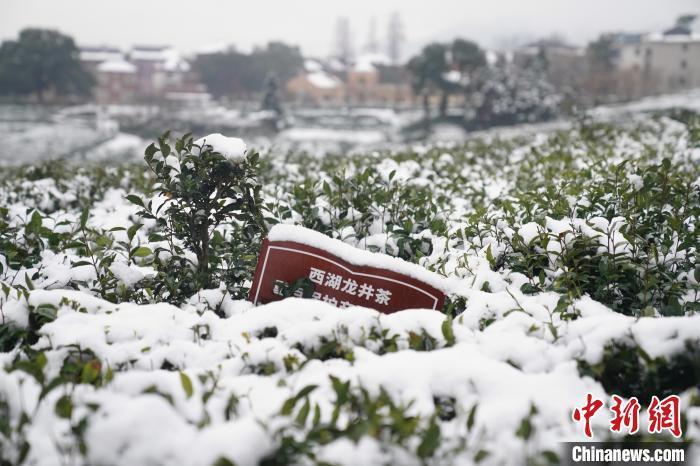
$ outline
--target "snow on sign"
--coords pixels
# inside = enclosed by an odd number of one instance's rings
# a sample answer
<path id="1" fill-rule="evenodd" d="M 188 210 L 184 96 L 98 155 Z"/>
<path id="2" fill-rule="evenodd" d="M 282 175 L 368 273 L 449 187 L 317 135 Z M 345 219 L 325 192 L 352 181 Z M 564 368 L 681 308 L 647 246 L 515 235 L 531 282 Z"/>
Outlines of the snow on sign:
<path id="1" fill-rule="evenodd" d="M 423 308 L 439 310 L 444 306 L 446 288 L 443 278 L 419 266 L 382 254 L 378 254 L 358 249 L 314 231 L 290 225 L 276 225 L 271 230 L 262 247 L 249 297 L 255 305 L 283 299 L 285 288 L 301 279 L 308 279 L 313 285 L 312 298 L 340 307 L 347 307 L 357 305 L 372 308 L 384 313 L 390 313 L 404 309 Z M 302 298 L 303 289 L 296 289 L 293 295 Z"/>

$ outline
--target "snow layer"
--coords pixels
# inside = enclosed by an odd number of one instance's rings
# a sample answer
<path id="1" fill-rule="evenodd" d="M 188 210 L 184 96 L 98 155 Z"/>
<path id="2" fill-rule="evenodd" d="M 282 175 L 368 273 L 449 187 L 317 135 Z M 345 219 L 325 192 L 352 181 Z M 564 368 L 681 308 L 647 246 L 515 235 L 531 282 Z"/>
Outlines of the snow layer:
<path id="1" fill-rule="evenodd" d="M 136 66 L 124 60 L 111 60 L 102 63 L 97 66 L 97 71 L 104 73 L 132 74 L 136 72 Z"/>
<path id="2" fill-rule="evenodd" d="M 319 88 L 324 89 L 335 89 L 339 87 L 342 83 L 339 79 L 331 75 L 319 70 L 320 71 L 314 71 L 307 74 L 307 78 L 310 83 Z"/>
<path id="3" fill-rule="evenodd" d="M 315 231 L 299 226 L 283 224 L 274 225 L 268 235 L 269 241 L 291 241 L 322 249 L 343 259 L 354 265 L 375 267 L 394 271 L 420 280 L 446 293 L 454 292 L 457 285 L 448 279 L 419 266 L 385 254 L 380 254 L 353 247 L 341 241 L 335 240 Z"/>
<path id="4" fill-rule="evenodd" d="M 89 420 L 85 434 L 88 462 L 118 464 L 211 464 L 222 456 L 237 464 L 254 465 L 274 449 L 278 414 L 284 402 L 308 385 L 319 385 L 309 399 L 319 406 L 321 419 L 330 419 L 335 397 L 331 376 L 367 390 L 372 397 L 386 391 L 396 403 L 410 406 L 409 415 L 428 417 L 434 411 L 436 399 L 455 399 L 455 421 L 443 423 L 443 448 L 448 449 L 470 433 L 464 427 L 471 409 L 478 406 L 471 432 L 479 432 L 479 447 L 491 452 L 485 464 L 517 464 L 512 453 L 523 449 L 523 441 L 513 430 L 535 407 L 534 432 L 527 448 L 557 450 L 561 439 L 580 440 L 583 433 L 570 420 L 571 411 L 589 393 L 604 400 L 607 394 L 597 382 L 579 375 L 575 361 L 578 357 L 596 364 L 606 341 L 636 339 L 652 357 L 677 353 L 686 339 L 700 338 L 700 316 L 663 320 L 648 318 L 636 319 L 613 313 L 586 298 L 576 303 L 584 317 L 568 324 L 554 319 L 562 335 L 555 341 L 547 330 L 523 331 L 534 326 L 545 328 L 547 297 L 522 301 L 525 313 L 508 312 L 512 302 L 506 293 L 476 293 L 469 298 L 473 310 L 453 321 L 454 345 L 443 337 L 444 315 L 426 310 L 407 310 L 385 316 L 367 308 L 339 309 L 321 302 L 291 298 L 257 308 L 242 307 L 226 319 L 192 306 L 110 304 L 80 292 L 32 291 L 29 300 L 32 305 L 49 304 L 59 306 L 56 320 L 43 326 L 35 350 L 44 352 L 48 361 L 43 371 L 48 380 L 58 375 L 63 363 L 79 350 L 100 360 L 102 373 L 114 371 L 114 379 L 100 388 L 77 384 L 71 396 L 73 405 L 72 424 L 87 415 Z M 54 406 L 64 391 L 54 390 L 40 401 L 38 384 L 25 372 L 13 371 L 0 378 L 0 399 L 9 400 L 12 423 L 24 413 L 34 413 L 32 427 L 27 433 L 31 445 L 30 464 L 55 465 L 61 448 L 71 443 L 68 421 L 54 415 Z M 373 463 L 382 458 L 395 463 L 402 457 L 367 436 L 359 441 L 360 456 L 348 455 L 353 445 L 341 440 L 325 446 L 320 455 L 339 464 Z M 318 360 L 314 355 L 327 340 L 354 354 L 352 362 L 341 358 Z M 435 341 L 434 350 L 417 352 L 408 348 L 411 335 L 426 335 Z M 491 312 L 499 314 L 498 322 L 480 332 L 477 319 Z M 608 416 L 592 418 L 597 435 L 606 435 Z M 384 352 L 386 339 L 396 340 L 398 352 Z M 224 299 L 221 291 L 211 290 L 210 300 Z M 21 326 L 17 309 L 10 318 Z M 17 301 L 13 305 L 29 312 L 27 305 Z M 272 328 L 278 334 L 274 339 L 266 336 Z M 183 373 L 192 391 L 183 384 Z M 383 340 L 368 337 L 383 334 Z"/>
<path id="5" fill-rule="evenodd" d="M 212 150 L 222 154 L 229 160 L 233 162 L 239 162 L 245 159 L 245 155 L 247 148 L 246 144 L 242 139 L 233 137 L 226 137 L 219 133 L 214 133 L 199 139 L 193 143 L 202 147 L 205 145 L 211 146 Z"/>

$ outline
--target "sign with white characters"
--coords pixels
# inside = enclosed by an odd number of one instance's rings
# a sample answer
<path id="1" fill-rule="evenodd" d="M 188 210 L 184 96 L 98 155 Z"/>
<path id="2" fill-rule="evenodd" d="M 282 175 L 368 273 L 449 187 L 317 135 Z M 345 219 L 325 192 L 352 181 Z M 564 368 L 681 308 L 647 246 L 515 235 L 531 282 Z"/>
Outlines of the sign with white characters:
<path id="1" fill-rule="evenodd" d="M 435 275 L 417 266 L 384 255 L 356 249 L 339 241 L 325 237 L 319 238 L 319 233 L 297 227 L 283 226 L 284 232 L 275 226 L 263 243 L 249 297 L 254 304 L 266 303 L 282 299 L 287 296 L 306 297 L 323 301 L 335 306 L 344 308 L 356 305 L 373 308 L 384 313 L 389 313 L 404 309 L 423 308 L 441 310 L 445 300 L 445 293 L 415 277 L 420 274 L 406 274 L 396 269 L 418 267 L 421 274 Z M 319 247 L 307 244 L 308 237 L 287 234 L 291 228 L 298 234 L 300 229 L 320 241 Z M 285 240 L 289 236 L 293 238 L 305 237 L 305 242 Z M 304 282 L 313 286 L 292 286 Z"/>

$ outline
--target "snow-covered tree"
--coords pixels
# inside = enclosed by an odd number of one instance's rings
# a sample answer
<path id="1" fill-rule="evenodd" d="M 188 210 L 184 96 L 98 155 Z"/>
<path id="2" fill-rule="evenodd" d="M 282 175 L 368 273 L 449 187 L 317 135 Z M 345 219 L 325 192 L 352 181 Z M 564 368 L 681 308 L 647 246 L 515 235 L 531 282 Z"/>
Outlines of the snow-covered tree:
<path id="1" fill-rule="evenodd" d="M 547 79 L 545 63 L 541 58 L 535 57 L 531 62 L 523 66 L 519 66 L 502 58 L 489 67 L 481 69 L 477 77 L 467 86 L 465 116 L 465 122 L 468 126 L 481 127 L 539 121 L 551 118 L 557 114 L 563 98 Z"/>

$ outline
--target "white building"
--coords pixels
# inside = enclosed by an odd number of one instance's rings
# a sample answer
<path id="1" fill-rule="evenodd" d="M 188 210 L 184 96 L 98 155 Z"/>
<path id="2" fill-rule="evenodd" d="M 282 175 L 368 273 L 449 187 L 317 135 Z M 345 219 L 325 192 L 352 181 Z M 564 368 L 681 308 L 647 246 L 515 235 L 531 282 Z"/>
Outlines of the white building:
<path id="1" fill-rule="evenodd" d="M 642 93 L 667 93 L 696 87 L 700 87 L 700 34 L 693 32 L 689 27 L 677 26 L 664 32 L 639 36 L 637 40 L 623 40 L 616 41 L 615 48 L 617 53 L 616 64 L 618 70 L 628 73 L 630 77 L 635 77 Z"/>
<path id="2" fill-rule="evenodd" d="M 100 103 L 108 104 L 133 102 L 137 92 L 136 68 L 134 65 L 122 59 L 115 59 L 102 62 L 96 68 L 97 85 L 95 91 L 95 98 Z"/>
<path id="3" fill-rule="evenodd" d="M 105 45 L 100 46 L 82 46 L 80 49 L 79 58 L 83 65 L 90 71 L 95 72 L 98 65 L 104 62 L 111 61 L 120 61 L 124 59 L 124 53 L 118 48 Z"/>

